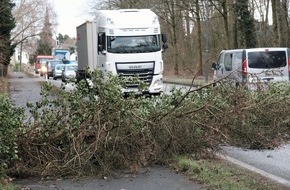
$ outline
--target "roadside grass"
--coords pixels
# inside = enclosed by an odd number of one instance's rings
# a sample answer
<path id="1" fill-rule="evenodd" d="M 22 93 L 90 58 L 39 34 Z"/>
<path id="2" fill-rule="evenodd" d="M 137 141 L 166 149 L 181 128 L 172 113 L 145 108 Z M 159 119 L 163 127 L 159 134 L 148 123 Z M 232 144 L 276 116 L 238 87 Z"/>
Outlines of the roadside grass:
<path id="1" fill-rule="evenodd" d="M 182 78 L 175 76 L 166 76 L 168 77 L 164 77 L 164 82 L 168 83 L 177 84 L 189 85 L 200 86 L 205 85 L 206 83 L 205 79 L 201 78 L 193 79 L 195 80 L 188 78 Z"/>
<path id="2" fill-rule="evenodd" d="M 3 190 L 21 190 L 21 187 L 16 185 L 11 184 L 3 185 L 0 184 L 0 189 Z"/>
<path id="3" fill-rule="evenodd" d="M 8 79 L 4 77 L 0 77 L 0 93 L 7 93 L 8 91 Z"/>
<path id="4" fill-rule="evenodd" d="M 194 160 L 188 157 L 182 156 L 176 158 L 174 165 L 175 170 L 184 174 L 191 180 L 196 182 L 196 181 L 203 185 L 208 189 L 221 190 L 274 190 L 287 190 L 288 188 L 282 185 L 270 180 L 265 177 L 240 167 L 224 160 L 214 158 L 206 160 L 205 159 L 199 160 Z"/>

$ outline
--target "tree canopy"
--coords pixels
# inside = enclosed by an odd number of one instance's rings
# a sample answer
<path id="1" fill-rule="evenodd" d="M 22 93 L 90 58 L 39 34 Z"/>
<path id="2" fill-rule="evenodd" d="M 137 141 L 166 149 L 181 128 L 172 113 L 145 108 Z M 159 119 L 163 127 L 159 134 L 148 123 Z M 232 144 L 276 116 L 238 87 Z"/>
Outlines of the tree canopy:
<path id="1" fill-rule="evenodd" d="M 9 0 L 2 0 L 0 6 L 0 64 L 4 65 L 8 65 L 10 62 L 10 58 L 12 55 L 14 51 L 14 46 L 11 45 L 11 38 L 10 40 L 11 35 L 11 31 L 15 26 L 15 21 L 12 14 L 12 8 L 16 5 Z"/>
<path id="2" fill-rule="evenodd" d="M 52 37 L 53 37 L 51 26 L 51 24 L 49 20 L 49 13 L 47 8 L 46 11 L 44 23 L 43 28 L 40 34 L 40 38 L 37 49 L 37 54 L 47 55 L 51 55 L 52 49 L 54 46 L 54 42 Z"/>

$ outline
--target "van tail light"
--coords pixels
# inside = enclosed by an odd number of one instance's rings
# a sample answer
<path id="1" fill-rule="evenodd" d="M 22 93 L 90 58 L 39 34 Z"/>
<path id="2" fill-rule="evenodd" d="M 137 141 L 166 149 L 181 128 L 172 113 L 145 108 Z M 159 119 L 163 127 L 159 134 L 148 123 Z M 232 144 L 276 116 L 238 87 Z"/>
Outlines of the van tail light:
<path id="1" fill-rule="evenodd" d="M 290 58 L 288 58 L 288 72 L 289 82 L 290 80 Z"/>
<path id="2" fill-rule="evenodd" d="M 245 82 L 246 82 L 247 78 L 247 62 L 245 58 L 242 63 L 242 81 Z"/>
<path id="3" fill-rule="evenodd" d="M 247 76 L 247 63 L 246 58 L 244 61 L 243 59 L 242 66 L 242 74 L 243 76 Z"/>

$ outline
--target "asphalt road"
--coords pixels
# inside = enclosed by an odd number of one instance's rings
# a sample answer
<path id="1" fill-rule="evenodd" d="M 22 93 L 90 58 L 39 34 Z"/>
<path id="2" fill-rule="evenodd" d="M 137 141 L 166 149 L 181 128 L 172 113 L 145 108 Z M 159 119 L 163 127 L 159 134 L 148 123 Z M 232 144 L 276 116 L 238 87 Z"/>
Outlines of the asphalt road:
<path id="1" fill-rule="evenodd" d="M 135 175 L 127 174 L 121 172 L 121 175 L 118 175 L 118 178 L 107 177 L 104 179 L 97 179 L 96 177 L 92 177 L 76 179 L 43 180 L 37 179 L 17 179 L 13 182 L 22 186 L 23 188 L 35 190 L 50 190 L 54 189 L 73 190 L 119 190 L 200 190 L 205 189 L 199 184 L 191 181 L 181 174 L 179 174 L 165 166 L 153 166 L 144 172 L 140 172 Z M 35 102 L 41 100 L 40 92 L 41 88 L 40 81 L 45 81 L 44 77 L 37 77 L 37 76 L 30 78 L 23 73 L 19 72 L 10 72 L 9 83 L 10 81 L 10 95 L 12 104 L 18 107 L 25 107 L 27 102 Z M 49 79 L 50 82 L 58 83 L 60 82 Z M 29 112 L 26 113 L 29 118 Z"/>
<path id="2" fill-rule="evenodd" d="M 222 157 L 232 162 L 262 175 L 272 180 L 285 185 L 290 188 L 290 141 L 286 144 L 273 150 L 255 150 L 245 149 L 234 147 L 223 147 L 224 155 L 219 155 Z"/>
<path id="3" fill-rule="evenodd" d="M 28 187 L 34 190 L 50 190 L 54 189 L 71 190 L 199 190 L 203 188 L 201 186 L 190 181 L 183 176 L 175 173 L 171 170 L 166 167 L 155 166 L 150 169 L 150 171 L 134 176 L 126 174 L 123 175 L 119 178 L 115 178 L 107 177 L 103 179 L 99 179 L 92 177 L 73 179 L 48 180 L 42 181 L 29 179 L 18 181 L 18 184 L 24 187 Z"/>

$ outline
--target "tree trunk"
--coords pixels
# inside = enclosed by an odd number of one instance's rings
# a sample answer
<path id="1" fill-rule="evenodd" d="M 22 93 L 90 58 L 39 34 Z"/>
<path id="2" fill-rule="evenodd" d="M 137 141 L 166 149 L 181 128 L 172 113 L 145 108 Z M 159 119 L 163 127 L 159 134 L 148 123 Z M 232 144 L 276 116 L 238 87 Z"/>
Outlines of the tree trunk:
<path id="1" fill-rule="evenodd" d="M 234 6 L 234 10 L 233 25 L 233 38 L 234 42 L 233 43 L 233 47 L 234 49 L 238 49 L 239 48 L 238 39 L 238 18 L 237 20 L 238 16 L 237 6 L 236 4 L 232 5 Z"/>
<path id="2" fill-rule="evenodd" d="M 224 24 L 226 39 L 227 49 L 230 49 L 230 40 L 231 42 L 230 37 L 229 27 L 228 16 L 228 10 L 227 5 L 228 1 L 226 0 L 224 0 L 222 3 L 223 14 Z"/>
<path id="3" fill-rule="evenodd" d="M 288 16 L 287 11 L 287 0 L 282 0 L 282 1 L 279 7 L 280 7 L 279 10 L 279 28 L 280 43 L 279 43 L 281 47 L 286 47 L 288 46 L 289 36 Z"/>
<path id="4" fill-rule="evenodd" d="M 173 1 L 172 0 L 170 4 L 172 12 L 171 18 L 172 16 L 172 22 L 173 38 L 174 54 L 174 73 L 175 75 L 179 75 L 179 66 L 178 53 L 177 34 L 177 24 L 176 20 L 177 20 L 175 13 L 176 13 L 175 9 L 175 5 Z"/>
<path id="5" fill-rule="evenodd" d="M 275 47 L 279 46 L 279 41 L 278 26 L 277 8 L 276 0 L 271 0 L 272 6 L 272 15 L 273 25 L 274 41 L 274 45 Z"/>
<path id="6" fill-rule="evenodd" d="M 0 77 L 7 77 L 8 75 L 8 66 L 3 64 L 0 64 Z"/>
<path id="7" fill-rule="evenodd" d="M 202 75 L 203 73 L 202 55 L 202 42 L 201 44 L 202 38 L 201 26 L 200 17 L 200 11 L 199 0 L 197 0 L 195 1 L 196 5 L 196 13 L 197 21 L 198 37 L 198 45 L 199 57 L 199 61 L 198 74 Z"/>
<path id="8" fill-rule="evenodd" d="M 189 48 L 188 50 L 190 53 L 192 49 L 191 36 L 190 23 L 190 19 L 189 12 L 187 9 L 185 12 L 186 29 L 186 39 L 185 37 L 186 41 L 185 42 L 188 48 Z"/>

